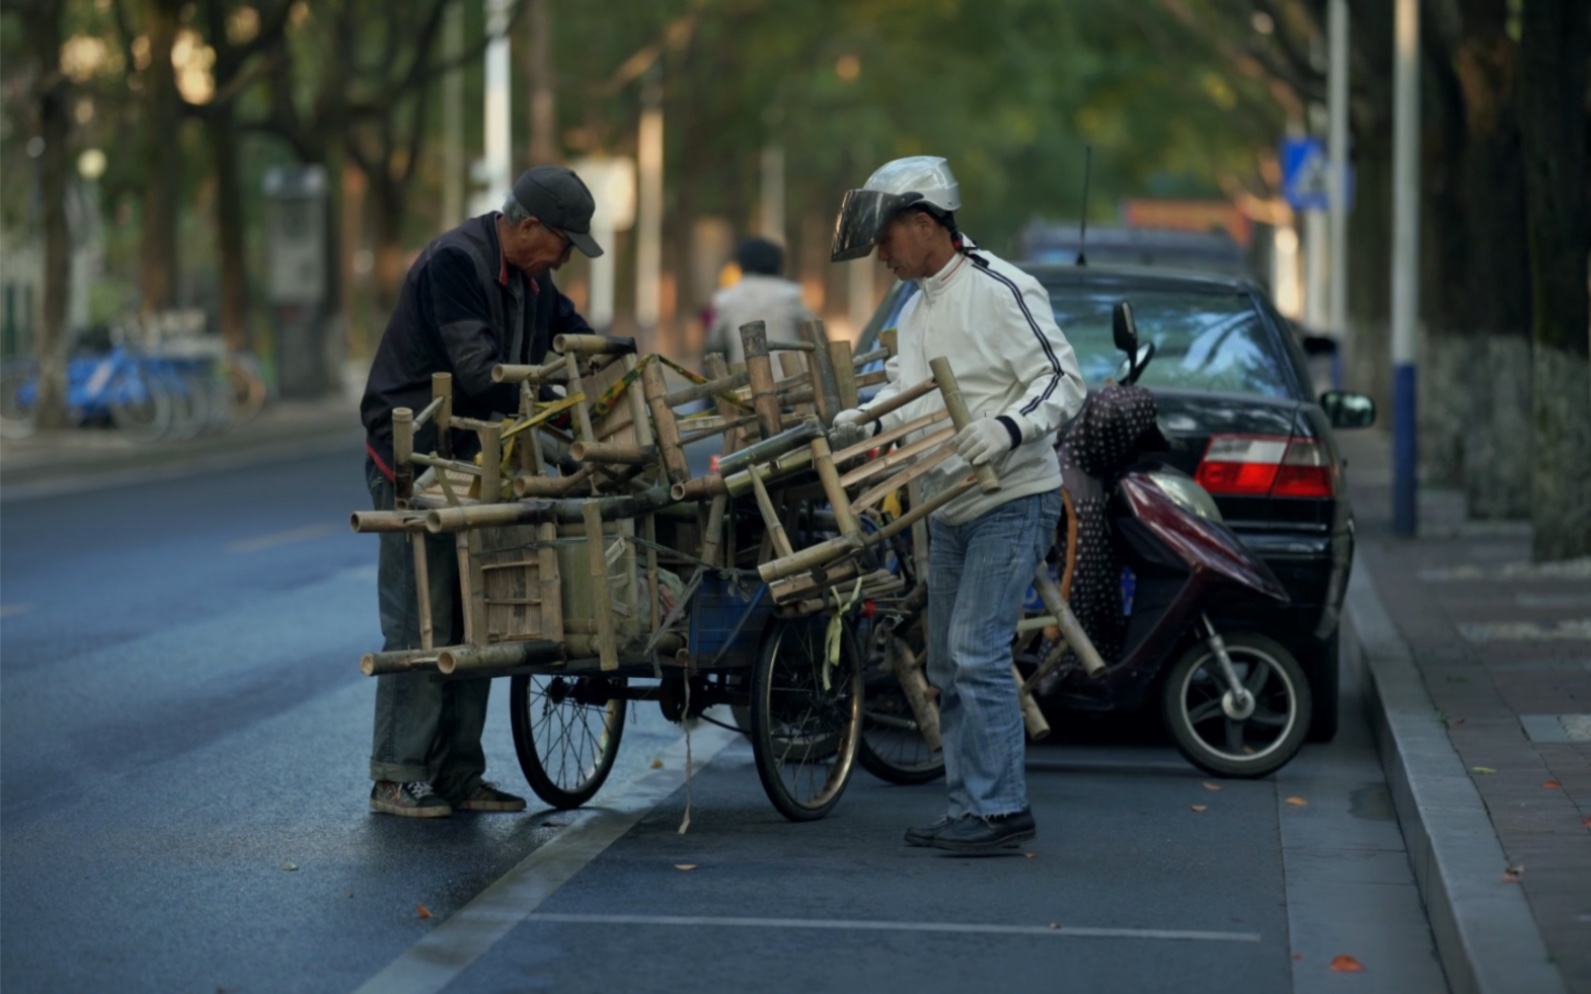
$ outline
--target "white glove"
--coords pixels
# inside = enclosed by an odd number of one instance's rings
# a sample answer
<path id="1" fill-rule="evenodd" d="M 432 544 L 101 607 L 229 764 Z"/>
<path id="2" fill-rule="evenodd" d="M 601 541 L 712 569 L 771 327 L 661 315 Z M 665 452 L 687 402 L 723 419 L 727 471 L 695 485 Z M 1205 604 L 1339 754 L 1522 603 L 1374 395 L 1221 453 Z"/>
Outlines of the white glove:
<path id="1" fill-rule="evenodd" d="M 837 450 L 849 448 L 872 436 L 875 424 L 868 420 L 868 415 L 861 409 L 846 409 L 835 415 L 829 434 L 830 445 Z"/>
<path id="2" fill-rule="evenodd" d="M 980 466 L 1009 451 L 1014 446 L 1011 434 L 1005 424 L 994 418 L 986 418 L 973 421 L 955 435 L 953 441 L 958 454 L 974 466 Z"/>

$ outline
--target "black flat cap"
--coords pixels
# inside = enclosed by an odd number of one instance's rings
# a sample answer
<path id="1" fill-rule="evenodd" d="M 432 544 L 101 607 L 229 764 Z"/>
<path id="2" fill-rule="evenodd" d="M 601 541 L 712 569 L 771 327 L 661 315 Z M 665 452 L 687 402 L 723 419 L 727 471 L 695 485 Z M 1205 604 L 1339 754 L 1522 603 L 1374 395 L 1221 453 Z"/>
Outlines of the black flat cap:
<path id="1" fill-rule="evenodd" d="M 587 186 L 573 171 L 560 166 L 540 165 L 525 171 L 513 185 L 512 195 L 530 216 L 567 234 L 574 245 L 586 256 L 594 258 L 603 255 L 603 250 L 590 235 L 591 221 L 595 206 L 593 197 Z"/>

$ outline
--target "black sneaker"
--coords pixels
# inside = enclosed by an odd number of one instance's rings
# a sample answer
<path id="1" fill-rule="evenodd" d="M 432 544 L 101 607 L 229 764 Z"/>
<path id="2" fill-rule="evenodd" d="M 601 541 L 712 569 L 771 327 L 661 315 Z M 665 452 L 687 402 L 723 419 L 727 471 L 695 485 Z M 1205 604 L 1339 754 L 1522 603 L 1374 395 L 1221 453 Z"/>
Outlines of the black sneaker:
<path id="1" fill-rule="evenodd" d="M 453 811 L 451 805 L 433 791 L 429 783 L 422 781 L 403 783 L 388 781 L 377 781 L 372 788 L 370 798 L 371 811 L 404 817 L 429 818 L 449 817 Z"/>
<path id="2" fill-rule="evenodd" d="M 520 797 L 501 790 L 488 781 L 480 780 L 469 794 L 460 799 L 456 799 L 452 804 L 453 810 L 483 812 L 518 812 L 526 809 L 526 801 Z"/>
<path id="3" fill-rule="evenodd" d="M 924 847 L 931 846 L 935 836 L 952 823 L 952 819 L 946 814 L 930 825 L 910 828 L 905 833 L 905 841 L 909 846 Z"/>
<path id="4" fill-rule="evenodd" d="M 961 852 L 974 852 L 1016 847 L 1036 837 L 1036 823 L 1029 809 L 1013 813 L 993 816 L 966 815 L 936 833 L 928 844 L 936 848 Z"/>

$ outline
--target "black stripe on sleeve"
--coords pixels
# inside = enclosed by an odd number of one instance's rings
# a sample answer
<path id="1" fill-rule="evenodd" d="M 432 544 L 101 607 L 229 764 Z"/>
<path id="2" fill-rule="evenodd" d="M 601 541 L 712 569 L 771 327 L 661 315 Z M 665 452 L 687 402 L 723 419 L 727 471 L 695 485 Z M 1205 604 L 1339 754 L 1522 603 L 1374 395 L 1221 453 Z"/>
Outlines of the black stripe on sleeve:
<path id="1" fill-rule="evenodd" d="M 1065 375 L 1051 343 L 1040 328 L 1026 302 L 1021 290 L 1012 280 L 994 271 L 987 263 L 975 258 L 980 264 L 975 267 L 975 271 L 982 272 L 1006 286 L 1013 294 L 1033 333 L 1040 343 L 1053 371 L 1050 383 L 1042 394 L 1036 397 L 1020 409 L 1021 414 L 1028 415 L 1049 398 Z"/>

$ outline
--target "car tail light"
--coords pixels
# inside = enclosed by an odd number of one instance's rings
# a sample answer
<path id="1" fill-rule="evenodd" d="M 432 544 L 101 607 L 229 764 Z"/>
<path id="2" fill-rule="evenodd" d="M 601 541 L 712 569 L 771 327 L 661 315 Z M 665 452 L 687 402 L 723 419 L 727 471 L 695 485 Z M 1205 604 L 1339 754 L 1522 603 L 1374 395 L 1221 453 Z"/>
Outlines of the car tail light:
<path id="1" fill-rule="evenodd" d="M 1315 439 L 1285 436 L 1214 435 L 1196 472 L 1197 482 L 1212 494 L 1245 496 L 1312 497 L 1332 497 L 1335 493 L 1335 470 L 1324 447 Z"/>

